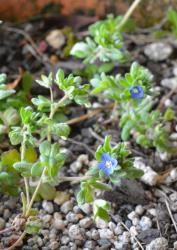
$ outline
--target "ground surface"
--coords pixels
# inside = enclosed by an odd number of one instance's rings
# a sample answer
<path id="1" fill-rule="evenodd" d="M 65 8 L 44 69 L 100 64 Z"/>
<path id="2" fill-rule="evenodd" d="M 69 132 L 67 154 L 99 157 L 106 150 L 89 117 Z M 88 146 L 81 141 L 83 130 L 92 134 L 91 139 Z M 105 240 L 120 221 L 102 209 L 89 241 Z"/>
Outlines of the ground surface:
<path id="1" fill-rule="evenodd" d="M 177 220 L 177 175 L 175 171 L 171 173 L 170 169 L 176 169 L 177 161 L 175 157 L 169 158 L 165 155 L 156 154 L 153 149 L 145 150 L 140 148 L 132 143 L 131 147 L 134 156 L 139 158 L 136 163 L 149 166 L 160 175 L 166 171 L 173 175 L 170 181 L 156 186 L 150 186 L 141 181 L 123 181 L 119 186 L 115 187 L 113 192 L 104 194 L 105 198 L 112 202 L 111 219 L 108 224 L 98 219 L 95 223 L 91 218 L 92 210 L 88 204 L 80 207 L 76 204 L 75 195 L 79 185 L 70 186 L 67 182 L 60 184 L 57 188 L 58 192 L 55 200 L 35 203 L 35 207 L 40 208 L 40 215 L 44 225 L 40 234 L 33 237 L 26 238 L 23 245 L 17 249 L 30 250 L 56 250 L 95 249 L 104 250 L 109 249 L 114 250 L 145 249 L 150 250 L 177 249 L 177 233 L 175 227 Z M 0 71 L 6 73 L 9 77 L 9 82 L 17 78 L 19 67 L 28 70 L 37 78 L 42 73 L 62 67 L 68 73 L 77 67 L 83 67 L 80 63 L 73 63 L 73 58 L 66 61 L 63 52 L 64 45 L 56 49 L 46 44 L 45 39 L 49 31 L 76 23 L 73 27 L 76 35 L 83 36 L 88 24 L 96 20 L 94 18 L 74 17 L 73 21 L 60 18 L 48 18 L 22 24 L 18 27 L 10 28 L 10 25 L 4 25 L 1 32 L 0 51 Z M 158 42 L 150 34 L 141 31 L 133 34 L 125 35 L 126 46 L 131 53 L 133 59 L 150 69 L 155 78 L 154 85 L 160 93 L 156 103 L 162 105 L 162 109 L 169 106 L 173 107 L 177 118 L 177 94 L 174 89 L 177 88 L 177 53 L 177 41 L 173 38 L 165 38 L 160 41 L 164 43 L 164 49 L 155 56 L 154 51 L 144 52 L 147 45 Z M 115 142 L 120 141 L 120 136 L 117 129 L 117 123 L 103 124 L 109 117 L 110 111 L 105 110 L 93 117 L 72 126 L 71 139 L 62 143 L 69 156 L 63 171 L 67 175 L 84 174 L 88 167 L 95 163 L 93 155 L 94 150 L 103 139 L 106 134 L 111 134 Z M 18 199 L 1 195 L 0 204 L 0 228 L 7 227 L 20 210 L 21 206 Z M 1 245 L 7 245 L 14 241 L 16 236 L 10 232 L 1 236 Z M 70 118 L 85 114 L 86 110 L 82 108 L 71 107 Z M 116 67 L 115 71 L 123 73 L 129 70 L 130 64 Z M 33 94 L 48 94 L 34 84 L 32 90 Z M 177 129 L 175 121 L 172 125 L 172 132 L 174 139 L 177 134 Z M 166 46 L 170 47 L 171 53 L 167 53 L 162 60 L 158 60 L 166 50 Z"/>

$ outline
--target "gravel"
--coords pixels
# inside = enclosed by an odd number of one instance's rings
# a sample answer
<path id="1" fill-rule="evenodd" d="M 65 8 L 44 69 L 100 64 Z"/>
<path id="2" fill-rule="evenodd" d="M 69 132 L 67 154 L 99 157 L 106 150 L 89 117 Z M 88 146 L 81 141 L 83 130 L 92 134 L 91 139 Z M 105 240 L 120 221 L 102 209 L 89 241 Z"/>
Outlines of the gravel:
<path id="1" fill-rule="evenodd" d="M 157 62 L 166 60 L 171 54 L 172 54 L 173 50 L 172 46 L 171 46 L 168 44 L 160 42 L 156 42 L 158 43 L 153 43 L 146 46 L 144 50 L 145 55 L 151 60 Z"/>
<path id="2" fill-rule="evenodd" d="M 157 238 L 150 243 L 150 244 L 146 246 L 146 250 L 168 250 L 168 242 L 165 238 L 161 237 L 159 238 Z"/>

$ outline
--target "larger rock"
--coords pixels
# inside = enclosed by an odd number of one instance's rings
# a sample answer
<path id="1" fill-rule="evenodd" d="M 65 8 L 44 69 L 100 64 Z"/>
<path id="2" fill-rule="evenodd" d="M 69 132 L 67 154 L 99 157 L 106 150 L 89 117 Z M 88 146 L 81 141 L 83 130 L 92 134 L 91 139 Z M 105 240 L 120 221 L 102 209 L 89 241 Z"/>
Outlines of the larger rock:
<path id="1" fill-rule="evenodd" d="M 168 250 L 168 242 L 165 238 L 161 237 L 157 238 L 150 243 L 150 244 L 146 246 L 146 250 Z"/>
<path id="2" fill-rule="evenodd" d="M 172 77 L 174 78 L 166 78 L 162 80 L 160 84 L 164 87 L 171 89 L 173 89 L 177 87 L 177 81 L 176 77 Z"/>
<path id="3" fill-rule="evenodd" d="M 156 61 L 154 62 L 162 61 L 166 60 L 172 53 L 173 51 L 172 47 L 168 44 L 160 42 L 156 42 L 158 43 L 153 43 L 149 45 L 146 46 L 144 50 L 145 55 L 151 60 Z"/>

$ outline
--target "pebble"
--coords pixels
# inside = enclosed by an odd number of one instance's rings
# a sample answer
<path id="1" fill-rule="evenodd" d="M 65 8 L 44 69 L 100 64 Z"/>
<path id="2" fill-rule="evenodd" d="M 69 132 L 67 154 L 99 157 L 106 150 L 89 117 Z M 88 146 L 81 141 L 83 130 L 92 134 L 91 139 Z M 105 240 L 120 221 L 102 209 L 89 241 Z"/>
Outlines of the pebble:
<path id="1" fill-rule="evenodd" d="M 83 231 L 81 229 L 78 225 L 72 225 L 71 227 L 70 225 L 69 231 L 69 235 L 72 239 L 77 240 L 83 240 L 84 239 L 83 235 Z"/>
<path id="2" fill-rule="evenodd" d="M 109 229 L 99 229 L 100 238 L 105 239 L 113 239 L 114 237 L 114 236 L 113 232 Z"/>
<path id="3" fill-rule="evenodd" d="M 96 221 L 96 227 L 100 229 L 104 229 L 108 227 L 108 223 L 105 221 L 97 217 L 95 223 Z"/>
<path id="4" fill-rule="evenodd" d="M 0 230 L 4 229 L 5 225 L 5 220 L 2 218 L 0 218 Z"/>
<path id="5" fill-rule="evenodd" d="M 62 213 L 63 212 L 65 214 L 66 214 L 73 209 L 73 205 L 72 201 L 66 201 L 61 207 L 60 209 Z"/>
<path id="6" fill-rule="evenodd" d="M 73 223 L 77 223 L 79 221 L 79 217 L 74 213 L 73 212 L 69 212 L 66 216 L 66 220 L 69 222 Z"/>
<path id="7" fill-rule="evenodd" d="M 52 29 L 46 37 L 46 40 L 49 45 L 53 48 L 55 49 L 59 49 L 64 45 L 65 41 L 65 37 L 62 32 L 61 30 L 57 29 L 53 30 Z"/>
<path id="8" fill-rule="evenodd" d="M 177 241 L 175 242 L 174 243 L 174 250 L 177 250 Z"/>
<path id="9" fill-rule="evenodd" d="M 92 208 L 90 204 L 86 203 L 84 204 L 79 206 L 79 207 L 84 213 L 88 215 L 91 214 L 92 210 Z"/>
<path id="10" fill-rule="evenodd" d="M 136 218 L 137 218 L 137 213 L 134 211 L 132 211 L 132 212 L 127 215 L 127 216 L 131 221 Z"/>
<path id="11" fill-rule="evenodd" d="M 81 220 L 80 221 L 79 223 L 81 227 L 87 229 L 85 228 L 89 228 L 93 223 L 93 220 L 90 218 L 85 218 Z"/>
<path id="12" fill-rule="evenodd" d="M 49 246 L 50 249 L 53 250 L 59 249 L 59 245 L 60 245 L 58 241 L 52 241 Z"/>
<path id="13" fill-rule="evenodd" d="M 155 61 L 156 62 L 163 61 L 167 59 L 172 53 L 173 51 L 172 47 L 168 44 L 160 42 L 155 42 L 157 43 L 153 43 L 146 46 L 144 50 L 145 55 L 151 60 Z"/>
<path id="14" fill-rule="evenodd" d="M 57 205 L 61 205 L 70 199 L 70 194 L 69 194 L 65 192 L 58 191 L 56 192 L 56 196 L 54 200 L 54 201 Z"/>
<path id="15" fill-rule="evenodd" d="M 117 225 L 115 229 L 114 230 L 115 235 L 121 235 L 123 233 L 123 229 L 122 226 Z"/>
<path id="16" fill-rule="evenodd" d="M 45 211 L 50 214 L 52 214 L 54 211 L 54 207 L 52 203 L 53 202 L 49 202 L 45 200 L 42 202 L 42 206 L 44 210 Z"/>
<path id="17" fill-rule="evenodd" d="M 169 89 L 173 89 L 177 87 L 177 84 L 176 77 L 172 77 L 174 78 L 168 78 L 162 79 L 160 83 L 161 85 L 161 86 L 165 87 Z"/>
<path id="18" fill-rule="evenodd" d="M 70 242 L 70 238 L 67 236 L 63 235 L 61 238 L 61 244 L 66 245 Z"/>
<path id="19" fill-rule="evenodd" d="M 137 205 L 135 209 L 136 214 L 141 215 L 144 213 L 144 209 L 142 205 Z"/>
<path id="20" fill-rule="evenodd" d="M 94 240 L 98 240 L 100 237 L 99 232 L 95 229 L 93 229 L 91 233 L 91 238 Z"/>
<path id="21" fill-rule="evenodd" d="M 130 236 L 131 236 L 129 232 L 123 232 L 122 237 L 122 241 L 125 243 L 129 243 L 130 241 Z"/>
<path id="22" fill-rule="evenodd" d="M 150 218 L 146 216 L 143 216 L 141 219 L 139 225 L 140 223 L 141 228 L 143 231 L 151 228 L 152 226 L 152 222 Z"/>
<path id="23" fill-rule="evenodd" d="M 53 224 L 52 224 L 54 228 L 58 230 L 62 230 L 62 232 L 65 228 L 65 224 L 63 220 L 59 219 L 54 219 L 53 222 Z"/>
<path id="24" fill-rule="evenodd" d="M 85 248 L 93 250 L 95 248 L 96 244 L 94 241 L 88 240 L 90 241 L 86 241 L 84 246 Z"/>
<path id="25" fill-rule="evenodd" d="M 159 237 L 161 238 L 156 238 L 155 240 L 151 241 L 151 243 L 146 246 L 146 250 L 168 250 L 168 241 L 163 237 Z"/>

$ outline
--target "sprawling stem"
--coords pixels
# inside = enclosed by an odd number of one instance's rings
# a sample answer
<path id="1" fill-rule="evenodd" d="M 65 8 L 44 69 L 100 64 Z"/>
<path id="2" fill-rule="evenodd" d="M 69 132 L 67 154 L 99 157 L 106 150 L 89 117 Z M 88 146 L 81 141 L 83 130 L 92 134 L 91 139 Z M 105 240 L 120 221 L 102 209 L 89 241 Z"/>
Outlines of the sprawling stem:
<path id="1" fill-rule="evenodd" d="M 25 159 L 26 143 L 26 134 L 25 132 L 26 128 L 24 125 L 23 130 L 24 134 L 23 135 L 23 140 L 21 146 L 21 161 L 24 161 Z M 26 177 L 24 177 L 25 188 L 26 192 L 26 197 L 27 205 L 28 205 L 30 200 L 29 187 L 28 178 Z"/>
<path id="2" fill-rule="evenodd" d="M 27 208 L 27 210 L 25 214 L 26 217 L 28 217 L 30 213 L 30 211 L 34 202 L 35 199 L 37 195 L 42 182 L 43 176 L 44 176 L 46 171 L 46 166 L 43 170 L 42 174 L 37 185 L 30 202 Z M 68 97 L 66 95 L 54 106 L 53 94 L 52 89 L 50 89 L 51 97 L 51 108 L 49 117 L 52 121 L 52 119 L 55 113 L 62 104 Z M 49 125 L 48 129 L 48 133 L 47 138 L 50 143 L 51 141 L 51 130 Z"/>
<path id="3" fill-rule="evenodd" d="M 141 1 L 142 0 L 135 0 L 130 7 L 126 13 L 123 18 L 120 22 L 117 28 L 120 30 L 125 24 L 132 14 L 135 9 Z"/>
<path id="4" fill-rule="evenodd" d="M 27 218 L 29 216 L 30 212 L 31 209 L 34 201 L 37 195 L 42 182 L 42 179 L 45 173 L 46 169 L 46 166 L 43 170 L 43 171 L 37 186 L 36 187 L 36 188 L 33 194 L 30 202 L 25 215 Z"/>

